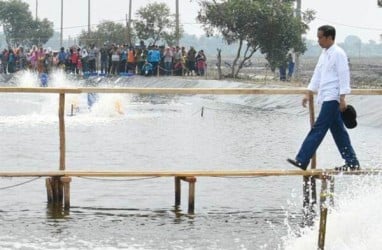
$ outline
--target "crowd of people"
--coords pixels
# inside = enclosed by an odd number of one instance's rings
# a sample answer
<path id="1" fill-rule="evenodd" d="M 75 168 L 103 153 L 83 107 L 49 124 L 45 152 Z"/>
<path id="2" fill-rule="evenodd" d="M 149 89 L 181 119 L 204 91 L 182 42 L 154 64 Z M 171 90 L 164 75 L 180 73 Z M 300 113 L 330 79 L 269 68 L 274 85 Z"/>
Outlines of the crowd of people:
<path id="1" fill-rule="evenodd" d="M 127 44 L 120 45 L 112 43 L 104 43 L 102 47 L 98 48 L 93 44 L 81 47 L 77 46 L 72 46 L 66 49 L 63 46 L 58 52 L 48 48 L 34 46 L 30 49 L 26 50 L 22 47 L 4 49 L 0 54 L 0 63 L 1 61 L 0 73 L 8 74 L 27 69 L 47 74 L 54 68 L 61 68 L 66 72 L 74 74 L 83 75 L 87 74 L 108 75 L 136 74 L 149 76 L 156 75 L 175 75 L 179 76 L 192 75 L 204 76 L 207 66 L 207 59 L 203 50 L 196 51 L 192 45 L 187 51 L 186 48 L 177 46 L 169 47 L 153 45 L 146 46 L 142 40 L 139 45 L 131 46 Z"/>

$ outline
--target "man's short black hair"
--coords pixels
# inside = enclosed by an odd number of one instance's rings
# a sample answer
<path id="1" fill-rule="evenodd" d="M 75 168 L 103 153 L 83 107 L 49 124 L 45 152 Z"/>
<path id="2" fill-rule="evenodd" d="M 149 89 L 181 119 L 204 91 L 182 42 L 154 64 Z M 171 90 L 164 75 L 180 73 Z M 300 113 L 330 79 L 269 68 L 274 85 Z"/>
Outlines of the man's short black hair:
<path id="1" fill-rule="evenodd" d="M 334 41 L 335 39 L 336 31 L 334 27 L 329 25 L 323 25 L 318 28 L 318 31 L 322 31 L 323 32 L 323 36 L 326 37 L 327 37 L 331 36 Z"/>

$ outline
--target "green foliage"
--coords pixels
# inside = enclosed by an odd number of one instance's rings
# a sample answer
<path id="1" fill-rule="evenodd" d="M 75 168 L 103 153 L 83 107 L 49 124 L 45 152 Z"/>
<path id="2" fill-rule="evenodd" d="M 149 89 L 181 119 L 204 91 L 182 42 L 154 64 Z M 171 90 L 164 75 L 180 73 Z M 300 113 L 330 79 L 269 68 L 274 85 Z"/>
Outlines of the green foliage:
<path id="1" fill-rule="evenodd" d="M 260 45 L 261 53 L 265 54 L 265 56 L 272 70 L 286 63 L 287 59 L 287 52 L 291 49 L 298 53 L 302 53 L 307 49 L 301 38 L 301 34 L 305 33 L 306 27 L 299 19 L 294 16 L 294 10 L 291 4 L 282 3 L 276 0 L 269 0 L 267 4 L 263 5 L 262 11 L 257 13 L 262 22 L 258 24 L 256 28 L 258 34 L 256 38 Z"/>
<path id="2" fill-rule="evenodd" d="M 216 34 L 221 33 L 228 44 L 240 41 L 241 40 L 250 42 L 252 39 L 252 32 L 255 32 L 254 26 L 257 22 L 255 13 L 257 12 L 258 4 L 250 0 L 235 0 L 231 1 L 224 1 L 221 3 L 206 1 L 200 1 L 201 9 L 198 14 L 197 18 L 202 24 L 207 36 L 211 36 Z"/>
<path id="3" fill-rule="evenodd" d="M 175 19 L 174 15 L 171 15 L 169 7 L 164 3 L 153 3 L 139 9 L 136 14 L 137 20 L 134 25 L 136 32 L 138 37 L 143 40 L 147 40 L 151 43 L 155 45 L 157 42 L 162 40 L 168 44 L 171 45 L 175 44 L 177 37 L 175 23 Z M 183 31 L 181 27 L 179 33 L 181 38 Z"/>
<path id="4" fill-rule="evenodd" d="M 239 43 L 237 55 L 232 64 L 232 76 L 236 77 L 243 64 L 247 60 L 259 49 L 265 56 L 273 70 L 285 62 L 288 51 L 293 48 L 295 52 L 301 53 L 305 51 L 305 45 L 301 38 L 301 34 L 305 33 L 308 27 L 305 23 L 295 16 L 293 6 L 293 0 L 279 1 L 281 0 L 234 0 L 214 1 L 201 0 L 199 2 L 201 9 L 198 15 L 198 19 L 202 24 L 207 35 L 209 36 L 219 33 L 223 35 L 224 39 L 228 44 Z M 314 12 L 310 11 L 303 14 L 303 20 L 307 22 L 311 21 L 314 17 Z M 234 71 L 238 61 L 240 61 L 236 73 Z"/>
<path id="5" fill-rule="evenodd" d="M 223 35 L 224 39 L 228 44 L 237 43 L 239 44 L 236 56 L 233 60 L 231 68 L 231 77 L 237 77 L 240 70 L 243 66 L 245 62 L 251 58 L 258 48 L 258 44 L 255 36 L 256 30 L 257 17 L 256 13 L 260 7 L 259 3 L 257 1 L 247 0 L 231 0 L 227 1 L 223 1 L 219 4 L 216 0 L 212 2 L 208 1 L 200 1 L 201 10 L 199 11 L 197 19 L 202 23 L 203 27 L 208 37 L 219 33 Z"/>
<path id="6" fill-rule="evenodd" d="M 54 32 L 53 27 L 53 23 L 46 18 L 41 21 L 40 20 L 34 21 L 31 24 L 31 29 L 29 32 L 29 39 L 25 40 L 27 46 L 30 47 L 33 45 L 44 44 L 53 36 Z"/>
<path id="7" fill-rule="evenodd" d="M 94 44 L 99 47 L 106 42 L 110 42 L 118 44 L 126 44 L 128 39 L 127 29 L 124 25 L 110 21 L 105 21 L 96 26 L 98 27 L 94 30 L 89 33 L 83 30 L 79 38 L 80 44 L 83 45 L 87 45 Z"/>
<path id="8" fill-rule="evenodd" d="M 53 34 L 53 23 L 45 19 L 41 21 L 39 20 L 34 20 L 31 13 L 28 9 L 29 9 L 29 5 L 19 0 L 11 0 L 9 1 L 0 1 L 0 22 L 3 26 L 4 33 L 6 37 L 6 41 L 9 46 L 14 46 L 21 45 L 29 47 L 35 44 L 42 44 L 46 43 Z"/>

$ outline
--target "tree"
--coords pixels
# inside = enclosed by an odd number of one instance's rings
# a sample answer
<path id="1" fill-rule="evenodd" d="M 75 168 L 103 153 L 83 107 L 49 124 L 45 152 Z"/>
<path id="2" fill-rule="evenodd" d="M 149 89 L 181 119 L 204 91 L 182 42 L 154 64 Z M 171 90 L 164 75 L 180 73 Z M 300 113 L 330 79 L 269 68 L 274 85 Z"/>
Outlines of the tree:
<path id="1" fill-rule="evenodd" d="M 306 24 L 300 21 L 294 14 L 293 5 L 289 2 L 282 2 L 275 0 L 271 0 L 263 5 L 264 7 L 258 14 L 258 19 L 263 21 L 256 26 L 257 34 L 258 34 L 256 38 L 260 45 L 260 50 L 262 54 L 264 54 L 273 72 L 278 67 L 286 64 L 288 51 L 292 49 L 297 53 L 302 53 L 306 51 L 306 46 L 301 37 L 301 34 L 304 34 L 308 28 Z"/>
<path id="2" fill-rule="evenodd" d="M 83 30 L 79 38 L 80 44 L 91 45 L 89 44 L 94 44 L 100 47 L 103 43 L 108 42 L 119 44 L 125 44 L 127 41 L 127 29 L 124 25 L 110 21 L 104 21 L 98 25 L 97 24 L 96 30 L 89 32 Z"/>
<path id="3" fill-rule="evenodd" d="M 208 37 L 220 32 L 224 39 L 228 44 L 239 43 L 236 56 L 231 65 L 231 77 L 237 77 L 241 68 L 243 67 L 246 61 L 250 59 L 257 50 L 260 50 L 266 57 L 272 69 L 273 70 L 286 60 L 287 53 L 292 48 L 297 52 L 303 52 L 305 47 L 301 37 L 308 27 L 305 23 L 301 22 L 294 14 L 293 4 L 291 0 L 286 1 L 274 0 L 236 0 L 214 1 L 201 0 L 199 3 L 201 7 L 197 18 L 202 24 Z M 311 11 L 308 16 L 312 17 Z"/>
<path id="4" fill-rule="evenodd" d="M 257 10 L 258 6 L 256 2 L 249 0 L 223 1 L 222 3 L 218 3 L 215 1 L 200 1 L 201 10 L 199 12 L 197 18 L 202 24 L 207 36 L 212 36 L 217 33 L 221 33 L 225 41 L 229 44 L 238 43 L 238 47 L 236 55 L 231 66 L 231 77 L 237 77 L 241 68 L 242 68 L 245 62 L 251 58 L 253 54 L 257 51 L 258 45 L 252 34 L 255 30 L 254 26 L 256 22 L 256 15 L 254 14 Z"/>
<path id="5" fill-rule="evenodd" d="M 52 22 L 45 18 L 41 21 L 39 20 L 31 22 L 31 28 L 29 34 L 29 39 L 25 40 L 28 46 L 42 44 L 46 44 L 47 41 L 52 37 L 54 33 L 53 24 Z"/>
<path id="6" fill-rule="evenodd" d="M 9 46 L 14 46 L 23 45 L 29 47 L 35 44 L 42 44 L 46 43 L 53 34 L 53 23 L 45 19 L 41 21 L 39 20 L 34 20 L 31 13 L 28 9 L 29 9 L 29 5 L 19 0 L 11 0 L 9 1 L 0 1 L 0 22 L 3 26 L 4 33 L 6 37 L 6 41 Z"/>
<path id="7" fill-rule="evenodd" d="M 161 40 L 165 41 L 168 45 L 175 45 L 177 38 L 175 23 L 175 19 L 174 15 L 171 15 L 169 7 L 164 3 L 153 3 L 149 4 L 145 7 L 140 8 L 136 13 L 137 19 L 134 26 L 138 37 L 143 40 L 147 40 L 154 45 Z M 183 31 L 181 27 L 179 33 L 181 39 Z"/>

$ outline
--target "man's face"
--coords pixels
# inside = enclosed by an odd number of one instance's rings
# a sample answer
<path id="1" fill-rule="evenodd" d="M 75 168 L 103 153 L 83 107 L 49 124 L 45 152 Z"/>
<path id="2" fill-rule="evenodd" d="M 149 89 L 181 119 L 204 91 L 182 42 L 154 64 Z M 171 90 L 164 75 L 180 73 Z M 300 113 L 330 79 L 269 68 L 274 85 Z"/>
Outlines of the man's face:
<path id="1" fill-rule="evenodd" d="M 329 48 L 332 44 L 333 42 L 332 37 L 326 37 L 323 35 L 323 31 L 319 30 L 317 33 L 318 43 L 320 46 L 320 47 L 325 48 Z"/>

